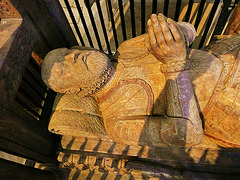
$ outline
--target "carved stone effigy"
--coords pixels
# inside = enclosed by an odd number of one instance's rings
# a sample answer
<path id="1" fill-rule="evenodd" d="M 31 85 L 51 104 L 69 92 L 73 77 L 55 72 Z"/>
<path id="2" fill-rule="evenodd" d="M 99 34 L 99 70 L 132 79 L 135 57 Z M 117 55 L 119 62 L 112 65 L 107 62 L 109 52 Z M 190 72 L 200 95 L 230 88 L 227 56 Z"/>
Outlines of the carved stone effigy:
<path id="1" fill-rule="evenodd" d="M 57 159 L 62 163 L 62 167 L 73 170 L 68 177 L 78 176 L 82 178 L 91 176 L 91 172 L 97 176 L 103 177 L 106 173 L 115 176 L 120 175 L 127 178 L 136 176 L 161 177 L 161 172 L 167 171 L 166 176 L 185 178 L 192 175 L 188 170 L 194 171 L 231 174 L 240 172 L 240 158 L 238 148 L 240 144 L 240 135 L 238 129 L 240 125 L 239 118 L 239 67 L 240 34 L 219 41 L 211 45 L 204 50 L 187 49 L 187 58 L 183 61 L 173 61 L 169 63 L 160 62 L 148 47 L 147 35 L 142 35 L 123 43 L 119 48 L 116 56 L 117 62 L 113 61 L 113 66 L 106 63 L 109 70 L 104 72 L 104 79 L 90 87 L 79 88 L 76 84 L 71 85 L 72 89 L 66 88 L 66 94 L 59 94 L 56 98 L 49 126 L 49 130 L 55 133 L 63 135 L 61 142 L 62 148 Z M 151 174 L 146 168 L 156 165 L 145 164 L 145 160 L 158 163 L 155 172 Z M 65 58 L 76 63 L 76 51 L 74 50 L 66 54 Z M 203 139 L 201 134 L 202 130 L 198 120 L 191 120 L 191 116 L 198 118 L 200 112 L 204 127 Z M 48 76 L 43 76 L 45 83 L 55 82 Z M 177 169 L 186 169 L 187 176 L 182 176 Z M 135 160 L 140 160 L 138 166 L 129 165 Z M 175 167 L 176 171 L 165 167 L 161 169 L 161 165 Z M 115 162 L 107 166 L 108 161 Z M 84 55 L 82 62 L 87 62 Z M 178 74 L 175 81 L 174 73 Z M 123 165 L 122 160 L 128 164 Z M 190 117 L 189 121 L 183 122 Z M 98 87 L 93 90 L 93 86 Z"/>

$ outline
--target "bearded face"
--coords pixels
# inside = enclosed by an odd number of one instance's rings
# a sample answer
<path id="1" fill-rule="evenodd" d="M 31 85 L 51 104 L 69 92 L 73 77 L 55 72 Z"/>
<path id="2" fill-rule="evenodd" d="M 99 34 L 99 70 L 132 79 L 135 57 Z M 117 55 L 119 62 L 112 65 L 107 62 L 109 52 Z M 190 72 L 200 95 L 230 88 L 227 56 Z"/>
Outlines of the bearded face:
<path id="1" fill-rule="evenodd" d="M 95 50 L 86 50 L 70 49 L 63 48 L 61 49 L 53 50 L 45 57 L 42 68 L 42 78 L 45 83 L 52 89 L 57 92 L 64 93 L 77 93 L 82 89 L 90 87 L 97 83 L 102 78 L 103 72 L 107 71 L 110 68 L 112 68 L 112 65 L 109 59 L 105 54 Z"/>

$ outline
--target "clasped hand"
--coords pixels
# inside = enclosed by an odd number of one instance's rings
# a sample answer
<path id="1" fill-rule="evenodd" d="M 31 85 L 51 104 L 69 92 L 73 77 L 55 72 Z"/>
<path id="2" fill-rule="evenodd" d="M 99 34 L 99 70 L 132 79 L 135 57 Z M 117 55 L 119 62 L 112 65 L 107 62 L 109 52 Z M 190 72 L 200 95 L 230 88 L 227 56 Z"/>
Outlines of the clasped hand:
<path id="1" fill-rule="evenodd" d="M 157 59 L 163 63 L 168 63 L 174 61 L 178 61 L 185 60 L 187 52 L 186 51 L 186 47 L 184 39 L 182 35 L 177 26 L 176 22 L 169 18 L 166 19 L 163 14 L 160 13 L 158 16 L 156 14 L 152 14 L 150 19 L 149 19 L 147 24 L 149 41 L 151 50 L 151 52 Z"/>

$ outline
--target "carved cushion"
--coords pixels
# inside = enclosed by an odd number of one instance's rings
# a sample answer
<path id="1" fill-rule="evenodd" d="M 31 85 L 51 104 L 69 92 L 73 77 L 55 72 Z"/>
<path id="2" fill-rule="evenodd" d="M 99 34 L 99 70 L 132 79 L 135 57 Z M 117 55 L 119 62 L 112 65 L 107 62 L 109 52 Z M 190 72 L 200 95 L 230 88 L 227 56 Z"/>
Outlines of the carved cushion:
<path id="1" fill-rule="evenodd" d="M 90 97 L 82 97 L 77 94 L 68 95 L 58 94 L 56 98 L 54 103 L 52 116 L 49 125 L 48 129 L 52 132 L 63 135 L 82 136 L 96 136 L 105 137 L 106 135 L 103 125 L 103 123 L 99 109 L 97 104 L 94 98 Z"/>

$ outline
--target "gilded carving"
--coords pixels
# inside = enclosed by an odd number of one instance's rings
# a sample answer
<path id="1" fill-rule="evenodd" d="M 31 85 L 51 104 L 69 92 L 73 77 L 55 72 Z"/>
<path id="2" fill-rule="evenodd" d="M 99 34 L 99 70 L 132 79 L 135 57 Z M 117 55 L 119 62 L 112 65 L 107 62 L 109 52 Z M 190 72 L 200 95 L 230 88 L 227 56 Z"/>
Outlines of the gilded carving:
<path id="1" fill-rule="evenodd" d="M 13 6 L 8 0 L 0 0 L 0 19 L 9 18 L 17 18 L 21 17 L 17 11 Z"/>

